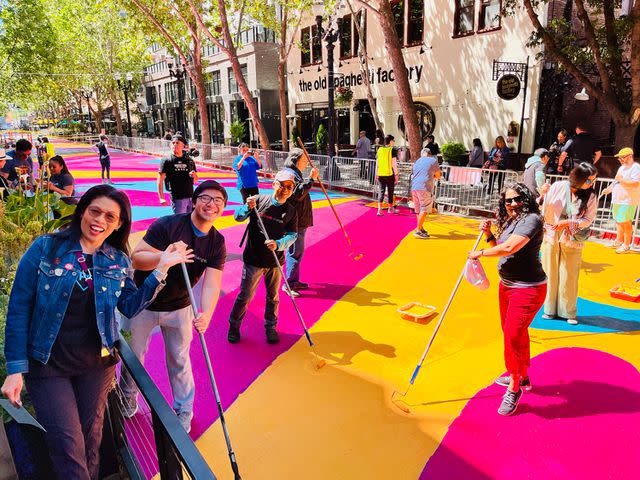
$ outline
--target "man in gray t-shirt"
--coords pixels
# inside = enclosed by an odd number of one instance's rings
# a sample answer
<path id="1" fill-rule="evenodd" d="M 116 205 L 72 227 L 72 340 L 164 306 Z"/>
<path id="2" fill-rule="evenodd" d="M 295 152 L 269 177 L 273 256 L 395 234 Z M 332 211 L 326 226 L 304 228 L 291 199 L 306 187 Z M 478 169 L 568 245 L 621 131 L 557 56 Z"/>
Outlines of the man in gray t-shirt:
<path id="1" fill-rule="evenodd" d="M 359 136 L 354 153 L 358 159 L 364 159 L 360 163 L 360 178 L 366 179 L 369 175 L 370 167 L 371 162 L 369 161 L 371 149 L 371 142 L 366 135 L 366 131 L 360 131 Z"/>

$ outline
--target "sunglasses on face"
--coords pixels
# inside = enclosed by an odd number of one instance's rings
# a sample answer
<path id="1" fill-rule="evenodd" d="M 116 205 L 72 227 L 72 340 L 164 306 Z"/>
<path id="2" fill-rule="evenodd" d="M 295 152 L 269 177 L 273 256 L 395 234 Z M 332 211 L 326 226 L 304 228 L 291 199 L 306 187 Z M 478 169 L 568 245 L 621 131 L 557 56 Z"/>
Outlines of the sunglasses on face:
<path id="1" fill-rule="evenodd" d="M 89 215 L 93 218 L 98 218 L 104 214 L 105 220 L 108 224 L 113 224 L 118 222 L 119 216 L 112 212 L 107 211 L 103 211 L 102 209 L 93 206 L 89 206 L 86 211 L 87 211 Z"/>
<path id="2" fill-rule="evenodd" d="M 280 189 L 284 190 L 285 191 L 293 191 L 295 185 L 284 185 L 280 183 L 278 183 Z"/>
<path id="3" fill-rule="evenodd" d="M 523 202 L 524 198 L 523 196 L 518 196 L 510 198 L 505 198 L 505 204 L 519 204 Z"/>
<path id="4" fill-rule="evenodd" d="M 220 197 L 213 197 L 205 194 L 197 196 L 199 197 L 196 198 L 201 201 L 205 206 L 208 205 L 212 202 L 217 206 L 224 206 L 225 203 L 224 198 Z"/>

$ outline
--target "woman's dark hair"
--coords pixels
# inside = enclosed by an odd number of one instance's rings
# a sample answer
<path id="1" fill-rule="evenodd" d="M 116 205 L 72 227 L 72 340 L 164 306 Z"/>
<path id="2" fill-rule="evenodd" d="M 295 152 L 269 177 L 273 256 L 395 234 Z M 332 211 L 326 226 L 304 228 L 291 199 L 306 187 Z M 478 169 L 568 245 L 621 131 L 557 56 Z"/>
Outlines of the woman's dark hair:
<path id="1" fill-rule="evenodd" d="M 596 168 L 591 164 L 587 162 L 580 162 L 582 163 L 577 163 L 571 171 L 568 178 L 571 188 L 577 189 L 575 194 L 580 203 L 577 215 L 579 216 L 583 215 L 587 208 L 591 196 L 595 194 L 594 186 L 595 182 L 587 189 L 581 189 L 582 186 L 588 178 L 598 173 L 597 172 Z"/>
<path id="2" fill-rule="evenodd" d="M 70 173 L 62 156 L 58 155 L 56 155 L 49 160 L 49 162 L 54 162 L 58 163 L 61 167 L 62 168 L 61 173 L 64 174 L 70 174 Z"/>
<path id="3" fill-rule="evenodd" d="M 535 196 L 531 191 L 524 183 L 514 182 L 506 185 L 501 191 L 498 204 L 498 208 L 496 212 L 496 218 L 498 229 L 498 235 L 500 235 L 511 222 L 518 220 L 527 214 L 533 213 L 540 215 L 540 209 Z M 512 190 L 518 193 L 523 199 L 517 217 L 512 217 L 508 214 L 505 203 L 505 195 L 508 190 Z"/>
<path id="4" fill-rule="evenodd" d="M 295 168 L 299 170 L 297 166 L 298 161 L 304 154 L 302 149 L 296 147 L 291 149 L 288 156 L 283 165 L 284 168 Z"/>
<path id="5" fill-rule="evenodd" d="M 91 187 L 82 196 L 79 200 L 74 213 L 70 222 L 64 226 L 57 232 L 52 235 L 54 238 L 54 245 L 50 252 L 51 255 L 54 255 L 59 245 L 66 240 L 80 240 L 82 234 L 81 229 L 81 225 L 82 217 L 88 206 L 97 198 L 105 197 L 112 200 L 118 204 L 120 208 L 120 219 L 121 225 L 118 229 L 113 231 L 104 242 L 128 255 L 129 255 L 129 249 L 128 242 L 132 223 L 131 206 L 128 196 L 122 191 L 117 189 L 110 185 L 105 184 Z"/>
<path id="6" fill-rule="evenodd" d="M 472 142 L 473 144 L 473 146 L 481 147 L 483 146 L 481 140 L 478 138 L 474 138 Z"/>

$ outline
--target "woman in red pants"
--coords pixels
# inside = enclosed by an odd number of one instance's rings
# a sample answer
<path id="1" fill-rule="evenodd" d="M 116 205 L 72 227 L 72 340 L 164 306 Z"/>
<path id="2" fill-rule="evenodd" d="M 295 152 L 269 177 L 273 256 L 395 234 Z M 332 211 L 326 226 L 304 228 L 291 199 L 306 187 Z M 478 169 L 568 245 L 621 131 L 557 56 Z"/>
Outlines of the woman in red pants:
<path id="1" fill-rule="evenodd" d="M 500 196 L 496 219 L 497 226 L 496 237 L 491 231 L 491 221 L 484 221 L 481 225 L 490 248 L 469 252 L 469 258 L 473 259 L 483 256 L 494 256 L 501 257 L 498 264 L 498 270 L 500 278 L 499 297 L 501 322 L 504 338 L 504 352 L 506 368 L 510 375 L 496 379 L 496 383 L 508 387 L 497 413 L 503 415 L 514 414 L 524 389 L 529 390 L 531 385 L 528 375 L 528 368 L 530 364 L 530 344 L 528 328 L 544 301 L 546 294 L 546 277 L 540 261 L 540 249 L 543 238 L 543 223 L 534 194 L 523 183 L 513 183 L 505 187 Z"/>

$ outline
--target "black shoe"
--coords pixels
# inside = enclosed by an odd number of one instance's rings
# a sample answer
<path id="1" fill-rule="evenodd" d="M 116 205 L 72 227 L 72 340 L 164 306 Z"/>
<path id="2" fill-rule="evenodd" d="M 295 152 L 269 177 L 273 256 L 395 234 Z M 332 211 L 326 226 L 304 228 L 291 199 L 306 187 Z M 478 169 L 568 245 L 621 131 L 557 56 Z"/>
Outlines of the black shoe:
<path id="1" fill-rule="evenodd" d="M 240 330 L 239 326 L 230 325 L 229 328 L 228 332 L 228 336 L 227 338 L 229 343 L 236 344 L 234 343 L 239 343 L 241 339 Z"/>
<path id="2" fill-rule="evenodd" d="M 506 416 L 512 415 L 516 411 L 518 404 L 523 392 L 522 388 L 517 392 L 513 392 L 507 389 L 500 406 L 497 412 L 501 415 Z"/>
<path id="3" fill-rule="evenodd" d="M 503 376 L 495 379 L 495 383 L 499 385 L 507 387 L 510 385 L 511 377 L 509 376 Z M 529 376 L 520 380 L 520 387 L 526 391 L 531 391 L 532 387 Z"/>
<path id="4" fill-rule="evenodd" d="M 275 344 L 279 343 L 279 335 L 275 327 L 268 327 L 270 328 L 266 328 L 266 335 L 267 343 L 270 344 Z"/>
<path id="5" fill-rule="evenodd" d="M 301 282 L 292 282 L 294 283 L 290 286 L 295 290 L 305 290 L 309 288 L 309 286 L 307 283 Z"/>

